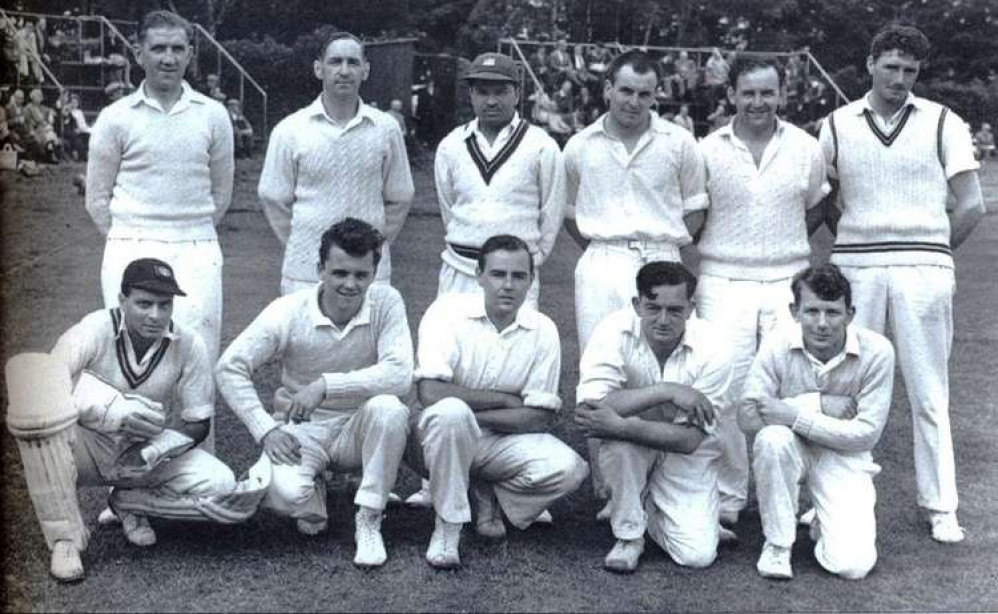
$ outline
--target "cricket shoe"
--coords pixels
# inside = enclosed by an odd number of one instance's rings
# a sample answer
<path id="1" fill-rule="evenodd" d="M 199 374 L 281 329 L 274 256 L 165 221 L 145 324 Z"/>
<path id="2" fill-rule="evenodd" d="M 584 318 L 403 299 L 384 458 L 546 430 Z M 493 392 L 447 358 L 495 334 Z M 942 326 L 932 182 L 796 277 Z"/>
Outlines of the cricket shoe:
<path id="1" fill-rule="evenodd" d="M 154 545 L 157 540 L 155 532 L 150 525 L 147 517 L 127 512 L 120 512 L 118 515 L 121 520 L 124 534 L 127 540 L 134 545 L 141 547 L 148 547 Z"/>
<path id="2" fill-rule="evenodd" d="M 793 575 L 791 564 L 791 553 L 790 548 L 777 546 L 767 541 L 764 544 L 763 549 L 756 565 L 758 573 L 763 577 L 773 579 L 788 580 L 792 579 Z"/>
<path id="3" fill-rule="evenodd" d="M 498 503 L 493 486 L 489 484 L 476 481 L 471 484 L 470 490 L 477 511 L 476 532 L 479 536 L 492 540 L 501 540 L 506 538 L 506 529 L 503 521 L 501 509 Z"/>
<path id="4" fill-rule="evenodd" d="M 353 561 L 355 565 L 362 567 L 377 567 L 383 565 L 387 559 L 387 555 L 381 533 L 381 525 L 383 514 L 381 510 L 361 506 L 355 516 L 355 530 L 356 554 Z"/>
<path id="5" fill-rule="evenodd" d="M 436 569 L 453 569 L 461 566 L 459 554 L 460 535 L 463 523 L 451 523 L 444 521 L 442 517 L 436 514 L 435 526 L 426 555 L 427 563 Z"/>
<path id="6" fill-rule="evenodd" d="M 428 482 L 424 480 L 421 489 L 405 499 L 404 503 L 407 507 L 423 509 L 433 508 L 432 495 L 430 491 Z"/>
<path id="7" fill-rule="evenodd" d="M 606 569 L 618 573 L 631 573 L 635 571 L 638 565 L 640 557 L 643 552 L 645 542 L 643 537 L 633 540 L 618 539 L 614 546 L 605 558 L 603 567 Z"/>
<path id="8" fill-rule="evenodd" d="M 943 543 L 959 543 L 965 539 L 965 532 L 958 522 L 957 517 L 955 512 L 930 512 L 929 516 L 932 538 L 938 542 Z"/>
<path id="9" fill-rule="evenodd" d="M 84 576 L 84 570 L 79 551 L 72 540 L 60 540 L 55 542 L 51 555 L 50 574 L 60 582 L 68 583 L 82 580 Z"/>

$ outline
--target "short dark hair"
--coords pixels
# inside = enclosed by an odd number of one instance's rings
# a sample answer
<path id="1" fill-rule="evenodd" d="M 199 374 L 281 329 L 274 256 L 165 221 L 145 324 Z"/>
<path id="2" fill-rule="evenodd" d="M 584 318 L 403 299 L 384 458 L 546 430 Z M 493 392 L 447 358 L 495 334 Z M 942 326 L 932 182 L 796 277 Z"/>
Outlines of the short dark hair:
<path id="1" fill-rule="evenodd" d="M 636 275 L 636 282 L 639 295 L 654 300 L 652 289 L 658 286 L 677 286 L 685 283 L 687 298 L 692 298 L 697 285 L 697 279 L 683 264 L 676 262 L 654 261 L 643 265 Z"/>
<path id="2" fill-rule="evenodd" d="M 625 66 L 630 66 L 635 73 L 640 74 L 654 73 L 656 77 L 656 85 L 661 81 L 660 65 L 647 53 L 638 49 L 633 49 L 618 55 L 612 59 L 607 70 L 607 79 L 609 83 L 613 84 L 620 70 Z"/>
<path id="3" fill-rule="evenodd" d="M 898 24 L 894 23 L 886 26 L 879 31 L 871 41 L 870 56 L 875 60 L 885 53 L 896 50 L 902 54 L 911 56 L 918 61 L 924 60 L 928 57 L 931 47 L 930 42 L 923 32 L 914 26 Z"/>
<path id="4" fill-rule="evenodd" d="M 384 235 L 367 222 L 352 217 L 348 217 L 332 225 L 323 234 L 320 241 L 319 260 L 320 265 L 325 265 L 331 247 L 335 245 L 351 256 L 357 258 L 365 256 L 369 253 L 373 253 L 373 262 L 376 269 L 381 259 L 381 248 L 385 240 Z"/>
<path id="5" fill-rule="evenodd" d="M 139 41 L 143 43 L 149 30 L 159 28 L 165 28 L 172 29 L 177 28 L 183 30 L 189 43 L 193 42 L 194 34 L 193 27 L 188 20 L 173 12 L 165 10 L 156 10 L 146 14 L 142 22 L 139 33 Z"/>
<path id="6" fill-rule="evenodd" d="M 355 42 L 360 46 L 361 52 L 361 57 L 366 61 L 366 54 L 363 41 L 357 36 L 347 31 L 335 31 L 326 35 L 317 51 L 317 59 L 322 60 L 331 44 L 338 40 L 351 40 Z"/>
<path id="7" fill-rule="evenodd" d="M 488 254 L 498 251 L 514 252 L 519 251 L 523 251 L 527 253 L 529 262 L 530 272 L 534 274 L 534 259 L 528 245 L 520 238 L 512 235 L 504 234 L 489 237 L 483 244 L 479 251 L 477 265 L 479 272 L 484 272 Z"/>
<path id="8" fill-rule="evenodd" d="M 799 306 L 801 299 L 801 288 L 806 285 L 819 299 L 826 301 L 835 301 L 843 297 L 847 308 L 852 307 L 852 296 L 850 282 L 842 273 L 838 266 L 828 263 L 814 267 L 809 267 L 798 273 L 793 278 L 791 286 L 795 304 Z"/>
<path id="9" fill-rule="evenodd" d="M 737 89 L 737 82 L 739 77 L 744 74 L 757 70 L 763 70 L 769 68 L 775 70 L 778 77 L 778 82 L 781 87 L 784 82 L 784 72 L 779 65 L 774 57 L 770 56 L 751 56 L 743 54 L 738 54 L 732 62 L 728 74 L 729 80 L 729 84 L 732 89 Z"/>

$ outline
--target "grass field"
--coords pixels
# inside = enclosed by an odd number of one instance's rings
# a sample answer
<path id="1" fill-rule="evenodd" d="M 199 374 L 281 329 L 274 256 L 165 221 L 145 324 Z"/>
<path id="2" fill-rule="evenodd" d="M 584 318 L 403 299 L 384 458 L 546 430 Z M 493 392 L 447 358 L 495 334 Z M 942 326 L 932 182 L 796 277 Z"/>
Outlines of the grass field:
<path id="1" fill-rule="evenodd" d="M 647 551 L 638 572 L 626 578 L 603 572 L 600 562 L 614 541 L 607 525 L 596 523 L 590 484 L 552 508 L 556 525 L 512 532 L 501 546 L 483 543 L 467 530 L 462 544 L 462 570 L 437 573 L 422 559 L 432 528 L 432 512 L 390 508 L 383 527 L 390 558 L 383 568 L 365 572 L 352 567 L 352 505 L 346 492 L 330 492 L 330 531 L 316 538 L 302 538 L 291 522 L 264 511 L 244 525 L 227 527 L 154 521 L 160 544 L 148 550 L 129 546 L 118 528 L 99 528 L 94 521 L 107 490 L 81 489 L 81 507 L 94 529 L 85 559 L 87 580 L 65 587 L 47 577 L 48 554 L 28 499 L 14 442 L 3 428 L 3 606 L 5 611 L 316 611 L 485 611 L 939 611 L 998 610 L 998 448 L 995 444 L 998 337 L 998 215 L 988 215 L 957 256 L 956 342 L 951 363 L 952 410 L 963 523 L 969 536 L 960 546 L 934 544 L 916 511 L 909 411 L 903 385 L 898 379 L 890 422 L 874 455 L 884 469 L 877 479 L 880 562 L 867 580 L 849 584 L 820 570 L 803 531 L 794 549 L 795 580 L 778 584 L 758 578 L 754 566 L 762 541 L 757 511 L 751 506 L 737 527 L 741 544 L 723 550 L 713 567 L 700 571 L 681 569 L 653 545 Z M 100 307 L 99 271 L 102 242 L 71 185 L 72 174 L 83 171 L 81 165 L 64 165 L 32 180 L 1 173 L 3 285 L 2 360 L 20 351 L 50 349 L 59 334 L 89 311 Z M 239 161 L 234 206 L 219 229 L 226 261 L 223 347 L 278 293 L 281 251 L 258 210 L 255 189 L 260 160 Z M 431 161 L 424 156 L 414 161 L 418 197 L 394 254 L 394 280 L 405 298 L 413 331 L 434 294 L 443 233 L 433 194 Z M 564 232 L 542 274 L 542 310 L 551 315 L 561 330 L 564 351 L 561 390 L 567 407 L 573 402 L 579 367 L 573 311 L 572 270 L 580 252 Z M 217 454 L 239 472 L 249 466 L 260 451 L 229 409 L 219 406 Z M 998 212 L 998 163 L 990 162 L 981 174 L 990 213 Z M 265 399 L 276 383 L 277 371 L 271 364 L 257 381 Z M 556 433 L 581 451 L 584 447 L 577 430 L 565 422 Z M 415 475 L 405 470 L 396 489 L 405 495 L 419 487 Z M 823 229 L 815 238 L 815 258 L 826 255 L 830 238 Z"/>

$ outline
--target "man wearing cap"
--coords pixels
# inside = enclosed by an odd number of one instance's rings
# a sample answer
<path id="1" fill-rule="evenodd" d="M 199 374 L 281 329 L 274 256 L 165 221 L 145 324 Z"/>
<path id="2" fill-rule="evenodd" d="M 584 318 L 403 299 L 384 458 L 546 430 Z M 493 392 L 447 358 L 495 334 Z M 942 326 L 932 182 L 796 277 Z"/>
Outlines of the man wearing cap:
<path id="1" fill-rule="evenodd" d="M 188 287 L 188 295 L 176 300 L 175 319 L 205 341 L 210 365 L 218 357 L 222 311 L 222 256 L 215 230 L 230 204 L 233 178 L 233 139 L 231 123 L 223 105 L 195 91 L 183 78 L 191 58 L 193 29 L 187 21 L 172 12 L 154 11 L 145 16 L 140 32 L 139 60 L 146 78 L 135 92 L 104 108 L 91 131 L 86 182 L 86 209 L 101 233 L 107 236 L 101 271 L 104 302 L 107 307 L 115 306 L 122 272 L 127 264 L 138 257 L 153 256 L 172 264 Z"/>
<path id="2" fill-rule="evenodd" d="M 376 281 L 389 283 L 391 271 L 389 246 L 397 237 L 404 223 L 414 191 L 402 130 L 391 116 L 364 103 L 358 93 L 370 70 L 361 41 L 352 34 L 337 31 L 326 38 L 313 65 L 314 76 L 322 82 L 322 93 L 314 102 L 282 120 L 272 131 L 258 189 L 264 212 L 274 232 L 285 248 L 280 293 L 285 294 L 318 284 L 317 269 L 320 237 L 330 225 L 347 217 L 353 217 L 371 224 L 386 236 Z"/>
<path id="3" fill-rule="evenodd" d="M 15 376 L 17 369 L 8 364 L 8 387 L 12 392 L 7 424 L 19 442 L 27 487 L 52 556 L 50 572 L 60 581 L 78 581 L 84 574 L 80 555 L 87 545 L 88 531 L 82 519 L 76 495 L 76 485 L 111 485 L 109 503 L 121 521 L 126 539 L 136 546 L 152 546 L 157 538 L 146 516 L 226 522 L 234 520 L 218 510 L 215 497 L 229 494 L 236 487 L 233 473 L 223 462 L 195 446 L 206 437 L 214 410 L 210 360 L 202 338 L 171 320 L 174 296 L 184 296 L 169 265 L 161 260 L 147 258 L 129 262 L 123 273 L 117 307 L 91 313 L 61 336 L 50 355 L 35 355 L 36 361 L 23 378 Z M 13 402 L 27 396 L 31 410 Z"/>
<path id="4" fill-rule="evenodd" d="M 555 141 L 543 130 L 522 119 L 516 110 L 520 95 L 520 78 L 517 64 L 505 54 L 486 53 L 476 57 L 464 79 L 468 82 L 475 119 L 454 129 L 438 146 L 435 161 L 435 179 L 439 203 L 446 230 L 446 246 L 439 278 L 438 295 L 450 292 L 480 293 L 476 270 L 479 249 L 488 237 L 499 234 L 518 236 L 527 243 L 536 265 L 540 266 L 551 253 L 562 222 L 565 199 L 565 184 L 561 153 Z M 528 296 L 528 303 L 537 308 L 539 294 L 536 274 Z"/>
<path id="5" fill-rule="evenodd" d="M 597 324 L 610 313 L 627 306 L 633 294 L 632 279 L 642 265 L 652 261 L 680 261 L 680 248 L 691 244 L 703 220 L 708 201 L 705 189 L 705 168 L 693 137 L 686 129 L 660 118 L 651 109 L 659 81 L 658 64 L 642 51 L 632 50 L 616 56 L 609 67 L 605 93 L 610 111 L 570 139 L 564 151 L 568 191 L 565 227 L 584 251 L 575 269 L 575 303 L 580 355 Z M 599 473 L 594 470 L 594 486 L 600 495 Z M 597 454 L 591 446 L 590 456 Z"/>

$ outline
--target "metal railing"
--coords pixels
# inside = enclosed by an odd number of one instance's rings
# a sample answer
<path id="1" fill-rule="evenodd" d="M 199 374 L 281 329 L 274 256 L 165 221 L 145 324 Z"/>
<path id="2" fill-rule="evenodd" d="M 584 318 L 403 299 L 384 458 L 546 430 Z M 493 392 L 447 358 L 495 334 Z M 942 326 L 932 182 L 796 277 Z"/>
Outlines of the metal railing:
<path id="1" fill-rule="evenodd" d="M 214 73 L 222 78 L 226 65 L 223 60 L 229 64 L 239 75 L 239 93 L 238 98 L 245 113 L 252 115 L 253 108 L 245 104 L 246 87 L 247 83 L 259 94 L 261 100 L 260 111 L 260 116 L 262 123 L 262 131 L 254 131 L 258 135 L 264 137 L 268 134 L 268 96 L 266 91 L 224 47 L 204 28 L 199 23 L 192 23 L 195 30 L 195 38 L 194 42 L 196 61 L 198 65 L 197 71 L 203 70 L 201 63 L 204 59 L 203 50 L 206 41 L 215 54 Z"/>

